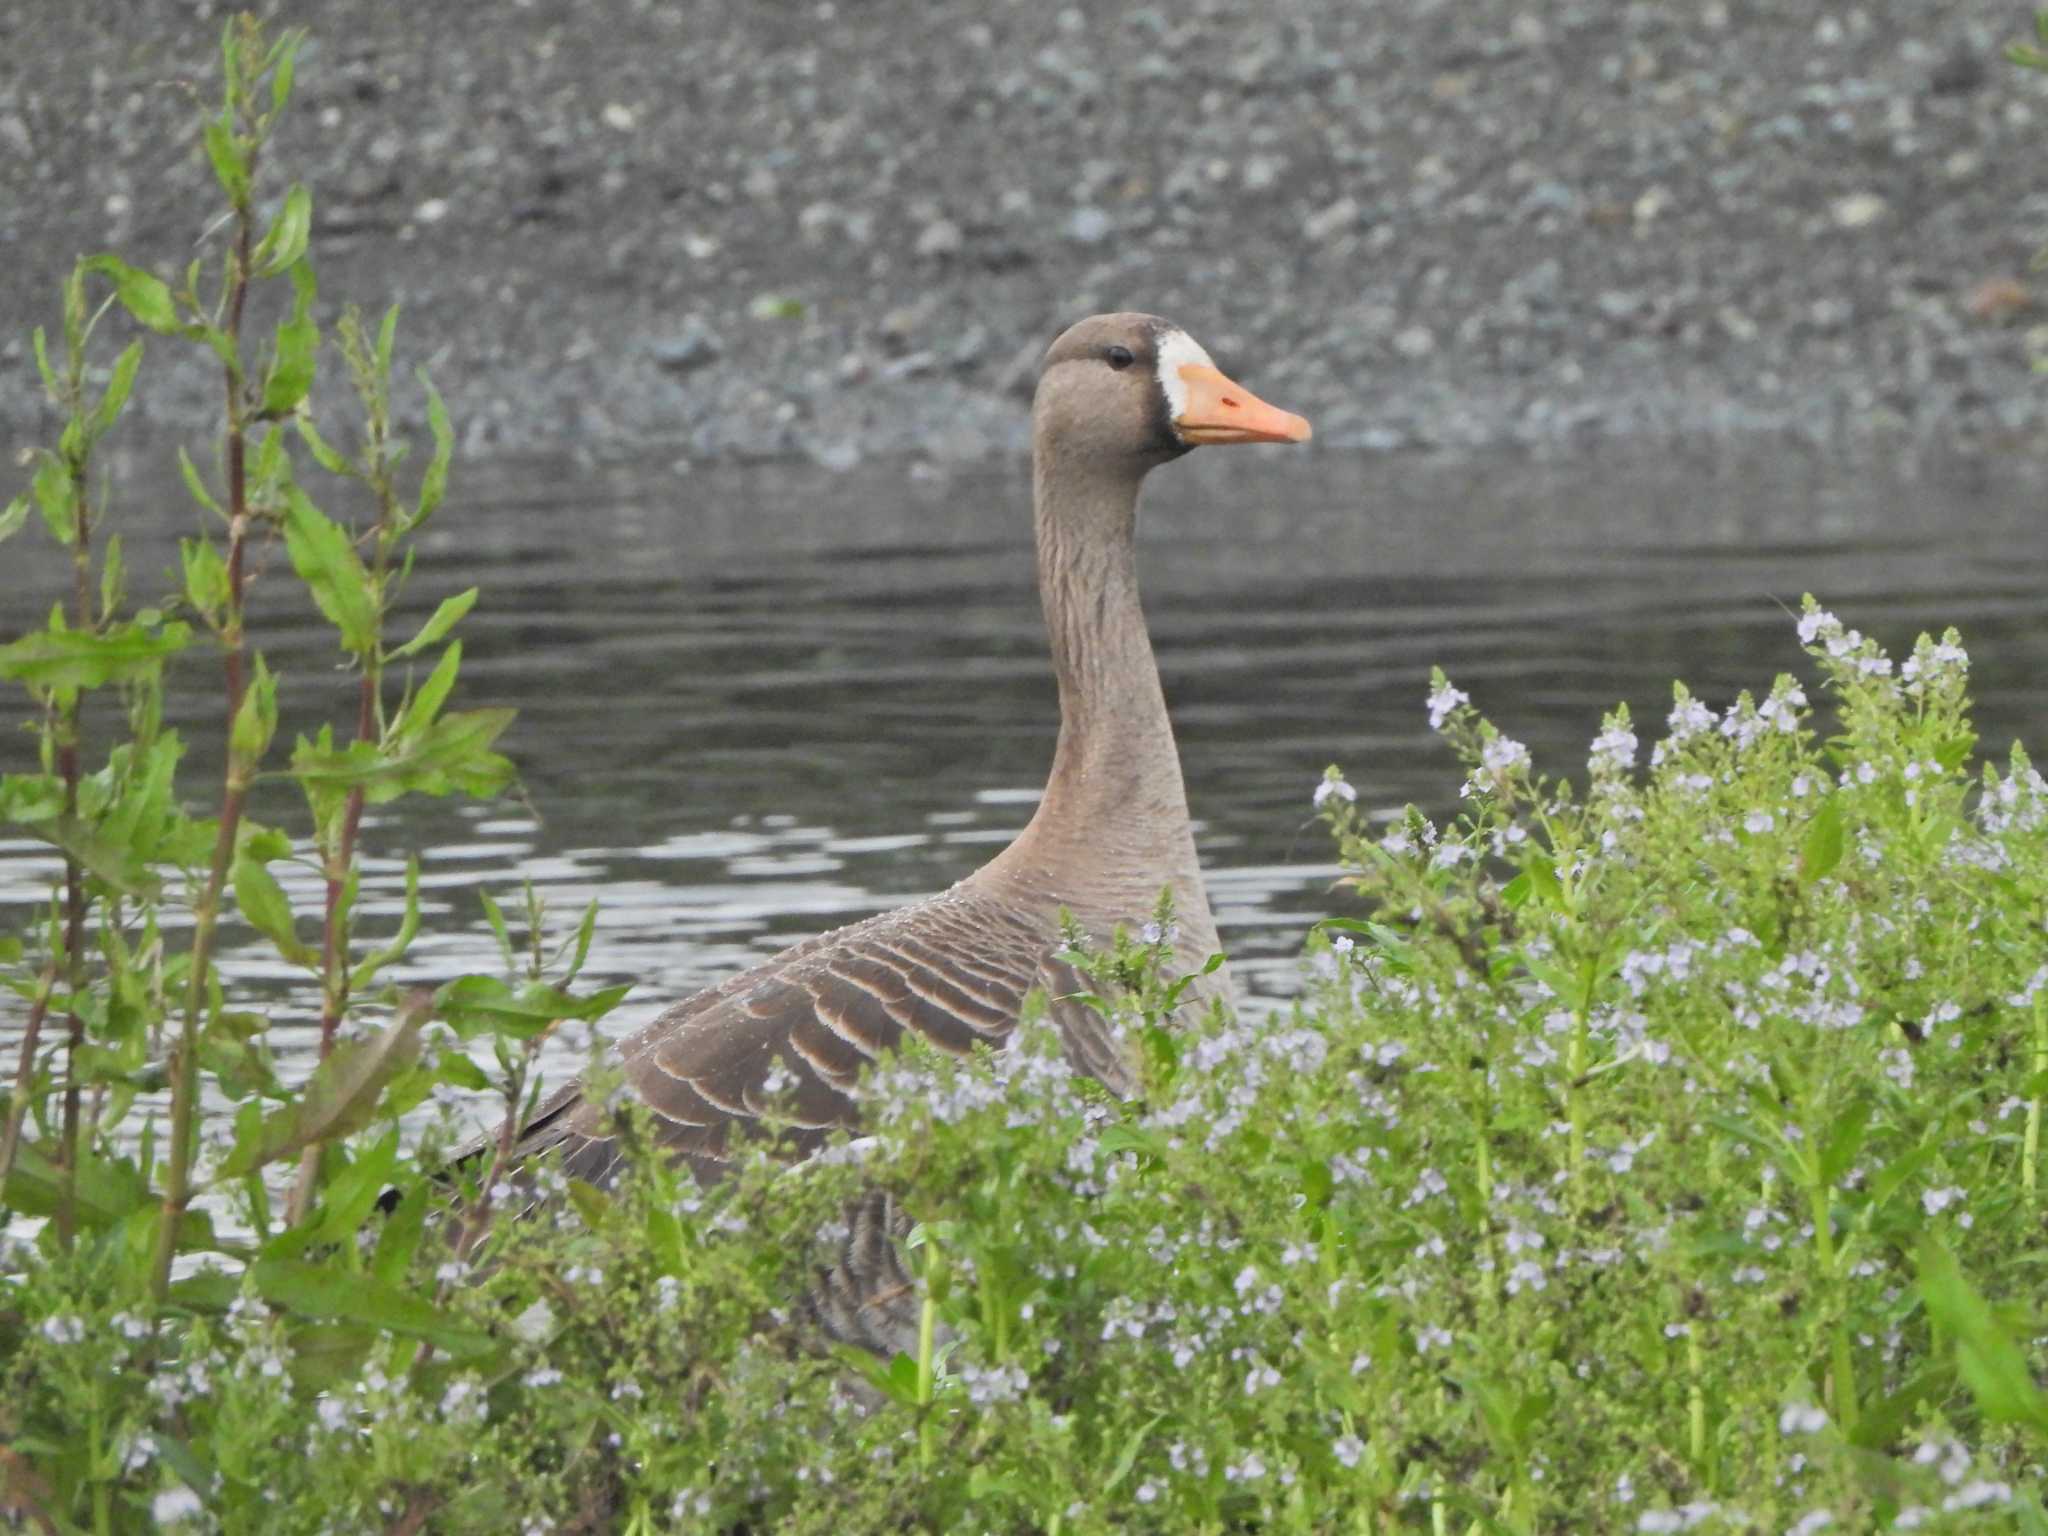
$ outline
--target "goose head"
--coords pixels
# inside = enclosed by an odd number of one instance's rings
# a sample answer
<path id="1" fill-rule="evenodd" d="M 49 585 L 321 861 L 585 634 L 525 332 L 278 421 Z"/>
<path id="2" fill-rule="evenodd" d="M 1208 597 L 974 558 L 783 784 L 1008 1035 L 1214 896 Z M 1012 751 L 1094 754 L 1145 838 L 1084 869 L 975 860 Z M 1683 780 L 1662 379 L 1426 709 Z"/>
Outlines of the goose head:
<path id="1" fill-rule="evenodd" d="M 1105 468 L 1120 462 L 1140 473 L 1202 444 L 1295 443 L 1307 441 L 1312 431 L 1306 419 L 1268 404 L 1227 377 L 1188 332 L 1165 320 L 1138 312 L 1097 315 L 1073 325 L 1055 340 L 1045 355 L 1034 403 L 1034 433 L 1042 449 L 1056 447 L 1061 458 L 1094 460 Z"/>

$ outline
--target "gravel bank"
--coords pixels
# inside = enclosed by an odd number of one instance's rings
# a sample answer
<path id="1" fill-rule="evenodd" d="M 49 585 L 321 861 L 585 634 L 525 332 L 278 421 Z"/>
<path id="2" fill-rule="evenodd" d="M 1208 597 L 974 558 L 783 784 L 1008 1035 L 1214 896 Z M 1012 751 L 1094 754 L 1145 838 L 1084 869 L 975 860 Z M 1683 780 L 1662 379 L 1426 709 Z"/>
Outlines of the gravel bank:
<path id="1" fill-rule="evenodd" d="M 429 361 L 474 446 L 657 450 L 691 458 L 806 455 L 835 467 L 880 454 L 966 460 L 1021 447 L 1030 368 L 1053 330 L 1092 308 L 1147 307 L 1181 319 L 1264 394 L 1309 413 L 1325 445 L 1567 447 L 1615 437 L 1701 443 L 1783 436 L 1820 445 L 2018 443 L 2044 416 L 2026 266 L 2048 223 L 2038 178 L 2048 86 L 1998 56 L 2026 12 L 1992 0 L 1877 0 L 1849 9 L 1761 0 L 1515 5 L 1493 0 L 1038 6 L 965 0 L 453 6 L 330 0 L 286 8 L 314 31 L 280 161 L 313 187 L 323 296 L 406 304 L 406 350 Z M 76 252 L 112 247 L 167 269 L 184 264 L 214 208 L 183 82 L 210 82 L 216 7 L 170 0 L 39 0 L 0 11 L 0 431 L 10 448 L 44 430 L 25 331 L 54 317 L 59 280 Z M 158 420 L 179 425 L 209 412 L 213 371 L 156 343 L 146 401 Z"/>

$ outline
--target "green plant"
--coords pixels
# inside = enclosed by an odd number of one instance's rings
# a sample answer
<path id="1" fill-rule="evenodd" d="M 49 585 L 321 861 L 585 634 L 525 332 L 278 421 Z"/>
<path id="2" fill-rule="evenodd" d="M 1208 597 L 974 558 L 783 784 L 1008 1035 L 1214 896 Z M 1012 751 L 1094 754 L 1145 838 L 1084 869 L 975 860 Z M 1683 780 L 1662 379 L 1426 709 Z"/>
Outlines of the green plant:
<path id="1" fill-rule="evenodd" d="M 260 162 L 291 94 L 299 33 L 272 39 L 247 17 L 229 23 L 222 42 L 223 106 L 204 121 L 203 146 L 227 204 L 214 256 L 170 282 L 108 254 L 80 262 L 65 285 L 60 352 L 37 330 L 35 358 L 64 429 L 0 519 L 0 539 L 21 535 L 33 510 L 71 557 L 71 590 L 44 627 L 0 645 L 0 678 L 26 691 L 38 770 L 0 778 L 0 819 L 57 849 L 63 870 L 35 930 L 0 944 L 0 980 L 28 1004 L 0 1142 L 0 1209 L 46 1222 L 34 1241 L 41 1281 L 128 1321 L 94 1344 L 120 1348 L 132 1371 L 120 1380 L 47 1361 L 80 1391 L 60 1408 L 32 1393 L 4 1414 L 14 1506 L 42 1522 L 112 1527 L 151 1507 L 153 1481 L 124 1466 L 118 1448 L 158 1416 L 144 1388 L 197 1358 L 242 1290 L 275 1306 L 300 1374 L 365 1357 L 387 1333 L 429 1338 L 442 1326 L 398 1285 L 422 1224 L 393 1224 L 371 1254 L 354 1237 L 385 1179 L 408 1178 L 414 1218 L 426 1196 L 388 1125 L 438 1085 L 493 1086 L 462 1042 L 492 1036 L 512 1095 L 527 1088 L 525 1041 L 558 1019 L 597 1017 L 624 989 L 573 999 L 542 976 L 463 978 L 405 998 L 379 980 L 409 949 L 419 922 L 417 865 L 408 872 L 404 918 L 371 946 L 356 929 L 362 810 L 408 794 L 499 794 L 513 771 L 493 747 L 511 712 L 448 708 L 462 653 L 451 633 L 477 594 L 451 596 L 402 644 L 386 638 L 411 570 L 412 542 L 444 500 L 453 436 L 439 398 L 422 379 L 433 451 L 415 485 L 403 488 L 393 392 L 396 310 L 372 332 L 348 309 L 333 327 L 359 415 L 359 445 L 339 450 L 317 428 L 312 395 L 322 343 L 311 259 L 312 197 L 295 183 L 259 218 Z M 129 342 L 96 390 L 95 347 L 114 308 L 157 337 L 205 349 L 221 367 L 223 421 L 215 476 L 178 454 L 184 482 L 205 522 L 181 547 L 180 590 L 131 610 L 119 531 L 95 458 L 143 373 L 144 341 Z M 249 629 L 250 568 L 275 542 L 335 635 L 357 682 L 350 727 L 306 734 L 278 761 L 278 682 Z M 272 1057 L 269 1010 L 225 982 L 216 957 L 222 924 L 239 919 L 319 989 L 318 1063 L 303 1083 L 288 1083 Z M 188 815 L 184 740 L 161 724 L 166 671 L 189 660 L 203 636 L 222 666 L 222 774 L 215 817 Z M 158 1424 L 153 1441 L 190 1492 L 233 1508 L 239 1448 Z M 294 460 L 302 449 L 338 489 L 353 481 L 371 516 L 353 530 L 322 512 Z M 326 890 L 314 940 L 272 870 L 281 860 L 312 863 Z M 296 786 L 307 827 L 299 838 L 253 813 Z M 18 1375 L 31 1321 L 10 1309 L 0 1326 Z M 208 1150 L 207 1103 L 234 1105 L 232 1136 Z M 589 914 L 564 962 L 571 980 L 588 949 Z M 429 1019 L 449 1025 L 442 1049 L 422 1049 Z M 260 347 L 251 317 L 280 310 Z M 71 1330 L 43 1318 L 42 1337 L 61 1344 Z"/>

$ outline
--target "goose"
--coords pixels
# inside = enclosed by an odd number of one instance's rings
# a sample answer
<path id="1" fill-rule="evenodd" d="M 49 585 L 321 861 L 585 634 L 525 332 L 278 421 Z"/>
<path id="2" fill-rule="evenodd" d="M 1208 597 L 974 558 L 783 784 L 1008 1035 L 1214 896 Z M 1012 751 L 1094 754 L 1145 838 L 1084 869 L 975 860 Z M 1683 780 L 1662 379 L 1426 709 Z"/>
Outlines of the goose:
<path id="1" fill-rule="evenodd" d="M 1134 545 L 1139 491 L 1149 472 L 1204 444 L 1302 443 L 1312 435 L 1306 419 L 1267 404 L 1228 378 L 1185 330 L 1151 315 L 1115 312 L 1083 320 L 1063 332 L 1045 353 L 1033 403 L 1033 492 L 1038 580 L 1058 686 L 1060 728 L 1046 789 L 1027 827 L 995 858 L 941 894 L 804 941 L 667 1009 L 618 1047 L 626 1087 L 648 1106 L 659 1145 L 703 1181 L 717 1180 L 737 1154 L 736 1137 L 773 1108 L 779 1144 L 801 1157 L 856 1120 L 860 1072 L 910 1034 L 953 1054 L 1006 1044 L 1028 992 L 1043 987 L 1071 1066 L 1127 1092 L 1132 1071 L 1095 1011 L 1062 999 L 1086 986 L 1060 959 L 1063 911 L 1093 936 L 1145 922 L 1168 890 L 1176 913 L 1175 964 L 1196 971 L 1217 949 L 1216 928 L 1200 874 L 1177 749 L 1139 599 Z M 539 1105 L 514 1138 L 516 1161 L 554 1152 L 569 1176 L 605 1184 L 623 1154 L 612 1116 L 573 1082 Z M 888 1272 L 895 1259 L 872 1212 L 857 1222 L 843 1269 Z M 1205 976 L 1186 996 L 1198 1006 L 1229 994 L 1227 966 Z"/>

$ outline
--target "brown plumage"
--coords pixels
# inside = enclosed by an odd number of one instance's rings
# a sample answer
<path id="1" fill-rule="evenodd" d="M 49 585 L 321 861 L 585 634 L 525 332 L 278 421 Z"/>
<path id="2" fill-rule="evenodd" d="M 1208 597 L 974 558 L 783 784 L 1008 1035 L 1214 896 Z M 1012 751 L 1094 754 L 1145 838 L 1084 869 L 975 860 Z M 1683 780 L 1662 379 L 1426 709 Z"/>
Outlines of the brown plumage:
<path id="1" fill-rule="evenodd" d="M 1034 497 L 1039 579 L 1059 686 L 1061 729 L 1046 792 L 1029 826 L 995 859 L 941 895 L 806 941 L 669 1009 L 620 1045 L 626 1084 L 653 1110 L 660 1143 L 704 1179 L 716 1178 L 772 1097 L 788 1151 L 802 1155 L 857 1119 L 856 1084 L 862 1068 L 911 1033 L 950 1053 L 1006 1043 L 1029 990 L 1044 987 L 1073 1065 L 1117 1088 L 1128 1086 L 1128 1067 L 1091 1009 L 1059 1001 L 1082 984 L 1057 958 L 1063 907 L 1093 936 L 1148 919 L 1163 888 L 1172 890 L 1178 922 L 1177 961 L 1196 969 L 1218 945 L 1197 862 L 1177 752 L 1138 598 L 1135 564 L 1136 502 L 1145 475 L 1201 442 L 1304 441 L 1309 425 L 1260 401 L 1226 379 L 1183 331 L 1146 314 L 1108 314 L 1077 323 L 1050 346 L 1034 402 Z M 557 1149 L 567 1173 L 602 1183 L 621 1155 L 607 1115 L 572 1083 L 541 1106 L 515 1143 L 522 1158 Z M 853 1293 L 888 1279 L 886 1265 L 867 1275 L 855 1251 L 887 1251 L 888 1214 L 866 1211 L 847 1247 L 844 1295 L 821 1292 L 831 1311 L 859 1310 Z M 1227 973 L 1218 970 L 1194 993 L 1197 1002 L 1227 993 Z"/>

